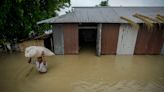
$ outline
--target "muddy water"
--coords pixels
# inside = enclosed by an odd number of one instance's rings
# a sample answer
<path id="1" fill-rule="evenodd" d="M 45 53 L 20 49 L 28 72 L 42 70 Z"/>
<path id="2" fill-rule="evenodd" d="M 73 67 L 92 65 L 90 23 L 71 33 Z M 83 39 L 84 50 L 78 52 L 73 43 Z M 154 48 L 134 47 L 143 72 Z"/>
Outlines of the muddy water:
<path id="1" fill-rule="evenodd" d="M 146 55 L 142 56 L 117 56 L 107 55 L 99 57 L 93 55 L 93 53 L 87 52 L 81 52 L 81 55 L 69 55 L 49 57 L 47 59 L 49 65 L 48 68 L 48 73 L 44 74 L 40 74 L 36 71 L 34 66 L 28 64 L 25 57 L 21 54 L 16 54 L 6 55 L 0 56 L 0 88 L 1 92 L 164 92 L 164 56 L 152 56 Z"/>

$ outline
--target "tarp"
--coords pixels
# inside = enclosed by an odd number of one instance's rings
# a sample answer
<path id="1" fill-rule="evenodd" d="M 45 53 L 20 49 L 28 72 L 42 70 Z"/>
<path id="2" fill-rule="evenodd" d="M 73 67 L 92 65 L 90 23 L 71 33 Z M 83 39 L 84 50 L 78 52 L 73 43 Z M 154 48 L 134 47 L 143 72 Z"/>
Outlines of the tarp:
<path id="1" fill-rule="evenodd" d="M 38 46 L 30 46 L 26 48 L 25 51 L 25 57 L 38 57 L 42 56 L 43 51 L 44 52 L 44 56 L 51 56 L 55 55 L 53 52 L 48 49 L 44 47 Z"/>

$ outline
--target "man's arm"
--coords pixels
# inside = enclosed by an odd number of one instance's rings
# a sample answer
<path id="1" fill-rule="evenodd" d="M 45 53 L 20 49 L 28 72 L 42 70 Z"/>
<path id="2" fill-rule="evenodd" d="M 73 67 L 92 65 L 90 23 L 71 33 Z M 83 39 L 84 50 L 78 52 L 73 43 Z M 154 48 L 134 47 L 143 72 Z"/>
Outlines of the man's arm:
<path id="1" fill-rule="evenodd" d="M 46 65 L 46 61 L 44 55 L 44 51 L 42 51 L 42 57 L 44 65 Z"/>
<path id="2" fill-rule="evenodd" d="M 29 58 L 28 61 L 29 64 L 36 64 L 35 61 L 32 60 L 32 58 Z"/>
<path id="3" fill-rule="evenodd" d="M 29 58 L 28 61 L 29 65 L 31 63 L 32 59 L 33 58 Z"/>

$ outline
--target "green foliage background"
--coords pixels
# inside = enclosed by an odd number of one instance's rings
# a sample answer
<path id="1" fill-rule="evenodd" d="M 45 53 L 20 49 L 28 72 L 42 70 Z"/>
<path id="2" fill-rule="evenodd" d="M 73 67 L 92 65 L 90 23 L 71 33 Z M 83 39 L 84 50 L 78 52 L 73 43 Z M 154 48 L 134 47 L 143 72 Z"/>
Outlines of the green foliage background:
<path id="1" fill-rule="evenodd" d="M 70 5 L 70 0 L 1 0 L 0 3 L 0 39 L 1 41 L 6 40 L 11 41 L 15 38 L 19 39 L 17 40 L 23 39 L 28 37 L 28 33 L 33 30 L 34 31 L 39 33 L 46 29 L 50 29 L 50 25 L 44 24 L 46 25 L 42 25 L 42 27 L 37 27 L 39 26 L 35 23 L 40 20 L 52 17 L 57 16 L 57 15 L 56 11 L 62 9 L 60 8 L 69 7 Z"/>
<path id="2" fill-rule="evenodd" d="M 102 0 L 98 6 L 110 6 L 108 4 L 109 0 L 103 0 L 103 2 Z"/>

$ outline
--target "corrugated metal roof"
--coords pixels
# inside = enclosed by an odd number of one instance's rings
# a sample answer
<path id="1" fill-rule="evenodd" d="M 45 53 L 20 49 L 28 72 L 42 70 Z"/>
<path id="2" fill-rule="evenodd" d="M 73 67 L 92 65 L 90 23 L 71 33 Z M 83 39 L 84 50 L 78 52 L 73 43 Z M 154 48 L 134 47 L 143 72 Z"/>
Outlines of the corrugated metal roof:
<path id="1" fill-rule="evenodd" d="M 127 22 L 121 19 L 120 20 L 120 16 L 122 16 L 130 19 L 138 23 L 142 23 L 142 21 L 132 16 L 133 15 L 137 13 L 148 16 L 153 18 L 158 14 L 164 15 L 164 7 L 74 7 L 72 12 L 68 13 L 64 15 L 55 17 L 48 19 L 37 22 L 37 24 L 46 23 L 125 23 Z"/>

